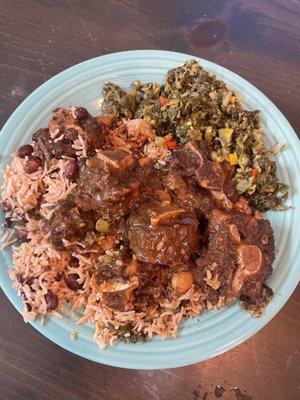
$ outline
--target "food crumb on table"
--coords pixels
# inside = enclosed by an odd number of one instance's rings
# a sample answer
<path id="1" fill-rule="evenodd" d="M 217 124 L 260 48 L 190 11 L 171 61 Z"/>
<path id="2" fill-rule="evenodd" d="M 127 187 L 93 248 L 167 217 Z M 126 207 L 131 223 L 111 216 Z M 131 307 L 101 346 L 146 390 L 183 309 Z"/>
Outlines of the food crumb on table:
<path id="1" fill-rule="evenodd" d="M 193 391 L 192 393 L 194 397 L 194 399 L 199 399 L 200 397 L 201 386 L 199 384 Z"/>
<path id="2" fill-rule="evenodd" d="M 237 400 L 253 400 L 253 398 L 251 396 L 244 393 L 243 392 L 240 388 L 237 387 L 235 388 L 230 389 L 233 390 L 235 394 L 235 396 Z"/>
<path id="3" fill-rule="evenodd" d="M 224 387 L 223 387 L 219 385 L 218 384 L 215 388 L 214 394 L 215 392 L 215 397 L 218 398 L 222 397 L 225 391 Z"/>

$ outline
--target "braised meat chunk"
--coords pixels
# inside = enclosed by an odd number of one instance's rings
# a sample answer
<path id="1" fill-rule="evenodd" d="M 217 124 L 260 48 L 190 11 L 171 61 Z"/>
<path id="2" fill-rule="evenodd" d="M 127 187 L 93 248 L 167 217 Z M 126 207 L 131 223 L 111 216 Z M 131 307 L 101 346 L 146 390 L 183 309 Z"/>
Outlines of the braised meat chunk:
<path id="1" fill-rule="evenodd" d="M 128 311 L 133 308 L 133 292 L 130 286 L 126 284 L 116 283 L 107 291 L 103 291 L 102 296 L 102 300 L 105 305 L 110 308 L 114 310 L 121 311 Z"/>
<path id="2" fill-rule="evenodd" d="M 154 306 L 158 302 L 160 298 L 169 298 L 171 295 L 171 290 L 170 285 L 172 273 L 171 269 L 158 264 L 144 263 L 139 262 L 139 270 L 138 274 L 139 280 L 139 285 L 135 291 L 135 295 L 137 307 L 137 311 L 143 311 L 147 305 Z"/>
<path id="3" fill-rule="evenodd" d="M 102 284 L 109 281 L 109 282 L 116 281 L 123 282 L 129 279 L 130 276 L 136 272 L 136 268 L 133 269 L 133 265 L 135 264 L 132 259 L 130 253 L 127 248 L 122 245 L 120 248 L 113 251 L 109 251 L 108 254 L 104 254 L 99 257 L 99 262 L 97 266 L 98 270 L 98 274 L 97 279 L 98 284 Z"/>
<path id="4" fill-rule="evenodd" d="M 175 167 L 171 167 L 171 170 L 164 176 L 163 181 L 165 186 L 170 192 L 176 203 L 183 207 L 196 212 L 199 216 L 203 216 L 209 218 L 211 212 L 216 206 L 215 201 L 213 197 L 208 191 L 202 190 L 199 187 L 196 181 L 191 177 L 183 177 L 179 170 Z"/>
<path id="5" fill-rule="evenodd" d="M 232 202 L 237 201 L 237 194 L 231 178 L 234 171 L 230 168 L 229 164 L 225 162 L 221 163 L 213 162 L 208 159 L 208 148 L 205 142 L 188 142 L 185 146 L 177 151 L 176 157 L 185 174 L 191 176 L 195 176 L 199 184 L 202 188 L 210 190 L 217 200 L 227 199 Z"/>
<path id="6" fill-rule="evenodd" d="M 109 140 L 115 148 L 120 148 L 137 149 L 147 142 L 148 139 L 155 140 L 155 132 L 147 122 L 142 119 L 134 119 L 132 120 L 124 120 L 118 124 L 116 128 L 111 131 L 109 135 Z"/>
<path id="7" fill-rule="evenodd" d="M 57 249 L 62 249 L 64 246 L 63 239 L 70 240 L 80 240 L 84 238 L 88 232 L 94 229 L 93 215 L 81 212 L 76 208 L 71 198 L 67 200 L 59 202 L 54 211 L 50 219 L 43 219 L 41 228 L 43 233 L 49 236 L 49 239 Z"/>
<path id="8" fill-rule="evenodd" d="M 47 129 L 40 129 L 33 135 L 34 149 L 35 154 L 45 161 L 54 157 L 59 159 L 64 156 L 71 157 L 76 157 L 79 148 L 75 140 L 81 140 L 85 147 L 87 154 L 93 154 L 96 149 L 100 149 L 104 142 L 106 128 L 87 112 L 86 108 L 80 107 L 70 107 L 66 108 L 58 108 L 53 111 L 51 120 Z"/>
<path id="9" fill-rule="evenodd" d="M 88 155 L 94 154 L 96 149 L 100 149 L 104 142 L 105 132 L 106 134 L 105 126 L 102 124 L 95 118 L 88 114 L 87 117 L 80 120 L 79 124 L 82 129 L 83 133 L 79 132 L 84 141 Z"/>
<path id="10" fill-rule="evenodd" d="M 242 214 L 241 218 L 235 214 L 232 218 L 230 222 L 237 227 L 241 239 L 241 243 L 238 247 L 237 251 L 238 261 L 238 265 L 233 278 L 232 287 L 233 293 L 239 293 L 241 299 L 247 304 L 262 308 L 266 303 L 273 292 L 265 283 L 272 273 L 272 266 L 275 256 L 274 239 L 272 227 L 268 220 L 258 219 Z"/>
<path id="11" fill-rule="evenodd" d="M 229 298 L 234 297 L 239 297 L 246 303 L 254 305 L 261 306 L 262 299 L 266 294 L 266 279 L 271 275 L 272 269 L 272 263 L 274 259 L 274 242 L 273 233 L 269 221 L 255 218 L 251 216 L 238 212 L 227 212 L 219 210 L 214 210 L 210 219 L 207 232 L 207 247 L 203 252 L 202 256 L 196 261 L 195 275 L 195 279 L 208 295 L 208 298 L 212 304 L 216 303 L 219 297 L 222 296 Z"/>
<path id="12" fill-rule="evenodd" d="M 34 143 L 34 153 L 43 160 L 47 160 L 51 159 L 54 153 L 54 144 L 51 138 L 48 127 L 43 129 L 40 129 L 35 132 L 32 137 L 32 139 Z"/>
<path id="13" fill-rule="evenodd" d="M 132 308 L 134 297 L 134 291 L 139 285 L 139 279 L 137 276 L 137 264 L 136 260 L 133 260 L 128 250 L 124 246 L 120 246 L 120 248 L 103 255 L 99 257 L 98 272 L 97 278 L 98 290 L 101 294 L 103 303 L 109 308 L 120 311 L 126 311 Z"/>
<path id="14" fill-rule="evenodd" d="M 135 289 L 139 286 L 139 280 L 137 276 L 133 276 L 126 279 L 120 279 L 120 277 L 117 279 L 108 280 L 104 282 L 99 286 L 99 290 L 103 303 L 108 307 L 114 310 L 121 311 L 127 311 L 133 308 L 134 298 L 134 293 Z"/>
<path id="15" fill-rule="evenodd" d="M 131 249 L 140 261 L 165 265 L 176 265 L 186 262 L 191 254 L 197 250 L 199 240 L 198 221 L 196 214 L 179 206 L 156 203 L 144 204 L 134 212 L 131 215 L 128 221 L 128 235 Z"/>
<path id="16" fill-rule="evenodd" d="M 136 164 L 134 157 L 123 150 L 109 150 L 105 151 L 101 151 L 94 157 L 81 161 L 79 169 L 78 185 L 74 194 L 76 206 L 83 211 L 94 211 L 99 217 L 106 218 L 112 221 L 118 220 L 132 209 L 133 205 L 139 200 L 139 182 L 134 172 Z"/>

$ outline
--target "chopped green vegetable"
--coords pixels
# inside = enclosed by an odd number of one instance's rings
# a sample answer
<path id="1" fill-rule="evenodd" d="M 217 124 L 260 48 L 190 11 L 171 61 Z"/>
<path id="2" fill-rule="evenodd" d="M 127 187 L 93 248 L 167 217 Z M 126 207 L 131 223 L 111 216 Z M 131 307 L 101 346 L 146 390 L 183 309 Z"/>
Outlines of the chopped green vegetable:
<path id="1" fill-rule="evenodd" d="M 117 330 L 111 323 L 109 327 L 113 334 L 115 335 L 121 340 L 127 342 L 135 343 L 141 340 L 146 341 L 147 339 L 147 335 L 142 332 L 139 332 L 133 329 L 133 327 L 132 323 L 127 323 L 126 325 L 122 326 L 120 326 Z"/>
<path id="2" fill-rule="evenodd" d="M 206 71 L 194 60 L 189 60 L 185 64 L 169 71 L 165 77 L 164 84 L 135 82 L 130 93 L 110 83 L 104 84 L 104 108 L 110 117 L 117 121 L 120 117 L 145 119 L 155 128 L 158 136 L 164 136 L 171 131 L 178 144 L 185 143 L 190 140 L 205 140 L 210 146 L 210 156 L 212 160 L 217 162 L 228 161 L 237 169 L 234 178 L 237 189 L 248 197 L 252 205 L 262 211 L 270 209 L 278 210 L 284 208 L 284 202 L 288 193 L 287 185 L 280 183 L 276 175 L 276 165 L 271 159 L 275 154 L 282 150 L 282 145 L 277 145 L 269 150 L 265 149 L 263 132 L 259 122 L 259 110 L 251 111 L 244 109 L 236 94 L 227 88 L 224 82 L 219 80 L 213 75 Z M 253 179 L 253 168 L 259 172 L 257 179 Z"/>
<path id="3" fill-rule="evenodd" d="M 88 231 L 85 237 L 82 242 L 85 245 L 83 246 L 89 247 L 93 244 L 96 239 L 96 236 L 94 232 L 92 231 Z"/>
<path id="4" fill-rule="evenodd" d="M 127 118 L 132 118 L 134 114 L 136 106 L 135 105 L 135 100 L 133 96 L 122 89 L 119 86 L 109 82 L 106 82 L 103 86 L 104 96 L 104 100 L 102 106 L 108 116 L 114 121 L 122 117 Z"/>

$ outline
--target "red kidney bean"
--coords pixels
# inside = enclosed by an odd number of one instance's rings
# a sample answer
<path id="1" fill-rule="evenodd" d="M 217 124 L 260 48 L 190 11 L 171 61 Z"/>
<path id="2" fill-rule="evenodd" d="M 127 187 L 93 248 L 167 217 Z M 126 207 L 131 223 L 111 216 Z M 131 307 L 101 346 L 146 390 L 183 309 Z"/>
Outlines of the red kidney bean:
<path id="1" fill-rule="evenodd" d="M 69 263 L 70 266 L 74 268 L 78 268 L 79 266 L 79 262 L 78 258 L 71 256 Z"/>
<path id="2" fill-rule="evenodd" d="M 86 108 L 82 107 L 77 107 L 74 112 L 75 115 L 78 120 L 80 120 L 84 119 L 88 117 L 88 110 L 87 112 Z"/>
<path id="3" fill-rule="evenodd" d="M 58 305 L 58 296 L 54 294 L 50 291 L 48 291 L 48 293 L 44 295 L 47 305 L 47 310 L 52 311 L 56 309 L 57 309 Z"/>
<path id="4" fill-rule="evenodd" d="M 33 282 L 34 284 L 35 278 L 33 277 L 31 277 L 27 279 L 26 283 L 30 286 L 32 286 Z"/>
<path id="5" fill-rule="evenodd" d="M 58 273 L 54 278 L 56 282 L 60 282 L 61 278 L 61 274 Z"/>
<path id="6" fill-rule="evenodd" d="M 2 210 L 5 212 L 9 212 L 11 210 L 11 206 L 9 204 L 3 203 L 2 204 Z"/>
<path id="7" fill-rule="evenodd" d="M 3 224 L 4 227 L 11 228 L 12 226 L 12 222 L 11 218 L 8 217 L 4 219 Z"/>
<path id="8" fill-rule="evenodd" d="M 19 283 L 23 283 L 23 273 L 17 273 L 16 276 L 16 278 Z"/>
<path id="9" fill-rule="evenodd" d="M 67 179 L 72 180 L 74 179 L 77 172 L 77 164 L 76 160 L 70 160 L 68 164 L 66 166 L 64 173 L 64 177 Z"/>
<path id="10" fill-rule="evenodd" d="M 65 281 L 68 288 L 75 291 L 75 290 L 82 289 L 83 285 L 78 282 L 77 280 L 79 277 L 79 275 L 75 273 L 76 274 L 70 274 L 65 276 Z"/>
<path id="11" fill-rule="evenodd" d="M 40 158 L 35 156 L 30 155 L 26 161 L 24 167 L 24 172 L 31 174 L 32 173 L 36 172 L 38 169 L 42 164 L 42 162 Z"/>
<path id="12" fill-rule="evenodd" d="M 32 154 L 34 149 L 33 150 L 33 146 L 32 146 L 28 144 L 20 146 L 17 152 L 18 157 L 23 158 Z"/>

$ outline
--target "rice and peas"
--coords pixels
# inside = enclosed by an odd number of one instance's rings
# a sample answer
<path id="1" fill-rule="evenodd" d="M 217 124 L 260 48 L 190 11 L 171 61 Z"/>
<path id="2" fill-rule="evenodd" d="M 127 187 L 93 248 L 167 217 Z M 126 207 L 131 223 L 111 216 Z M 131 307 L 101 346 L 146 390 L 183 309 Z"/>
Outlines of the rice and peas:
<path id="1" fill-rule="evenodd" d="M 179 324 L 188 316 L 195 317 L 203 310 L 224 306 L 226 300 L 220 297 L 219 302 L 213 307 L 203 293 L 193 285 L 173 302 L 161 301 L 142 310 L 115 311 L 101 302 L 101 296 L 97 290 L 95 266 L 101 256 L 113 254 L 117 238 L 109 235 L 97 235 L 92 247 L 80 241 L 76 242 L 64 240 L 64 251 L 57 250 L 46 235 L 41 232 L 39 217 L 50 219 L 59 201 L 66 200 L 76 187 L 76 183 L 66 178 L 71 157 L 63 156 L 59 159 L 54 158 L 43 166 L 39 166 L 35 172 L 26 172 L 25 164 L 28 158 L 14 154 L 11 164 L 6 167 L 3 173 L 2 190 L 2 202 L 5 213 L 4 228 L 2 232 L 2 250 L 11 245 L 13 254 L 13 267 L 8 271 L 14 287 L 23 299 L 25 307 L 23 315 L 25 322 L 40 317 L 42 322 L 48 316 L 63 317 L 66 304 L 71 303 L 71 315 L 78 316 L 78 325 L 87 322 L 95 325 L 94 338 L 101 348 L 113 343 L 118 339 L 135 341 L 141 338 L 146 339 L 158 334 L 162 339 L 177 336 Z M 158 169 L 177 145 L 192 139 L 203 139 L 212 145 L 211 159 L 220 162 L 226 160 L 236 168 L 235 182 L 238 190 L 246 195 L 252 204 L 263 211 L 270 208 L 283 209 L 283 201 L 287 194 L 286 186 L 277 181 L 275 164 L 270 158 L 270 152 L 266 151 L 263 144 L 263 134 L 258 121 L 256 112 L 245 111 L 234 93 L 228 90 L 224 84 L 202 70 L 196 62 L 191 61 L 179 68 L 169 72 L 163 85 L 134 83 L 129 94 L 113 84 L 104 85 L 104 110 L 108 117 L 108 125 L 124 119 L 121 128 L 110 133 L 112 141 L 130 151 L 131 145 L 143 139 L 144 120 L 151 128 L 151 136 L 144 147 L 145 157 L 156 160 Z M 84 142 L 79 134 L 73 146 L 79 159 L 88 153 Z M 206 282 L 213 288 L 219 288 L 219 283 L 208 268 Z M 63 135 L 56 131 L 52 140 L 57 141 L 62 140 Z M 41 204 L 38 219 L 34 210 Z M 202 104 L 201 112 L 198 104 Z"/>

